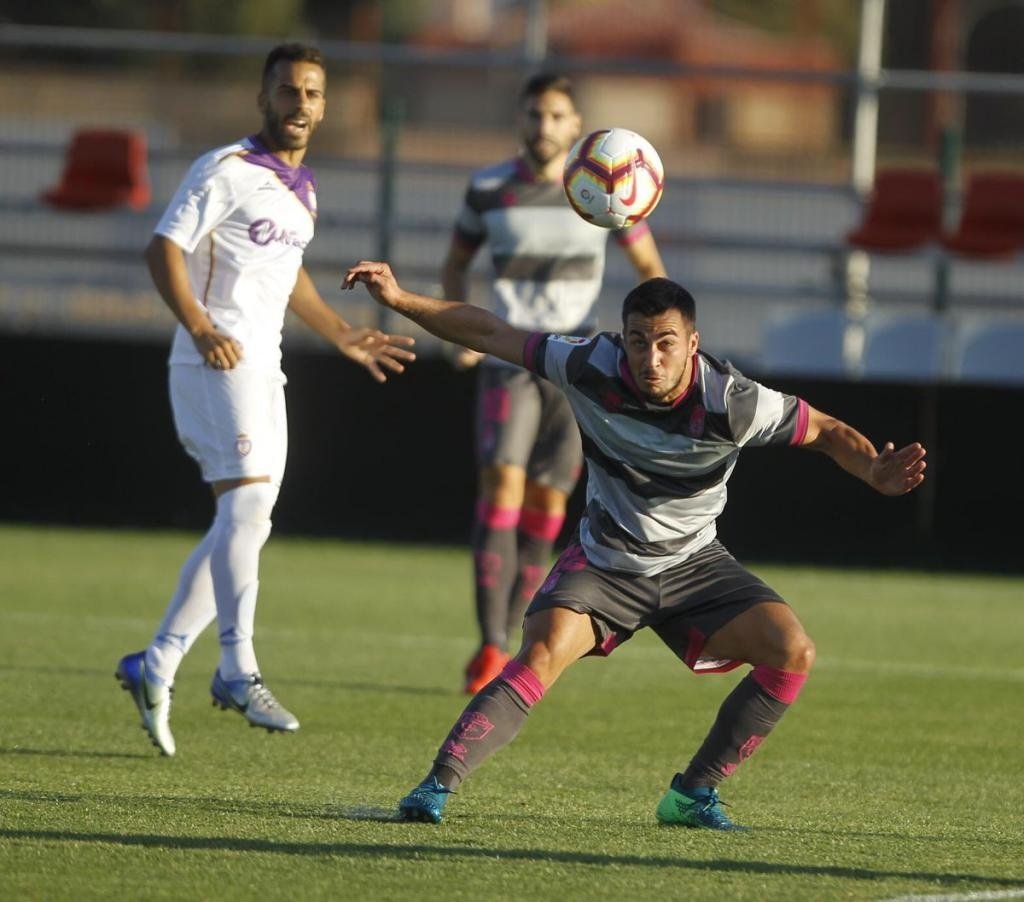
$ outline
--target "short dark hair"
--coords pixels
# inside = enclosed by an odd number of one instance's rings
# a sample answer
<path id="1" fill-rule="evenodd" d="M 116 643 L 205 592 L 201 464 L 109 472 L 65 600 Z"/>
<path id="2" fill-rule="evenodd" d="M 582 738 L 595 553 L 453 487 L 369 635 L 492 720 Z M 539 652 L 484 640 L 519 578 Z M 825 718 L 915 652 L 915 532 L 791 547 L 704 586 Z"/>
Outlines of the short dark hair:
<path id="1" fill-rule="evenodd" d="M 261 84 L 265 86 L 278 61 L 297 62 L 306 62 L 314 64 L 326 71 L 323 57 L 319 49 L 311 45 L 299 43 L 289 43 L 276 46 L 267 55 L 263 68 Z"/>
<path id="2" fill-rule="evenodd" d="M 696 327 L 696 306 L 694 298 L 686 288 L 667 278 L 657 277 L 646 280 L 631 290 L 623 300 L 622 309 L 622 320 L 624 329 L 629 314 L 634 313 L 647 317 L 659 315 L 671 309 L 679 310 L 684 321 L 691 329 Z"/>
<path id="3" fill-rule="evenodd" d="M 567 76 L 552 72 L 542 72 L 534 75 L 525 82 L 520 90 L 519 101 L 522 104 L 547 92 L 552 91 L 564 94 L 575 105 L 575 100 L 572 82 Z"/>

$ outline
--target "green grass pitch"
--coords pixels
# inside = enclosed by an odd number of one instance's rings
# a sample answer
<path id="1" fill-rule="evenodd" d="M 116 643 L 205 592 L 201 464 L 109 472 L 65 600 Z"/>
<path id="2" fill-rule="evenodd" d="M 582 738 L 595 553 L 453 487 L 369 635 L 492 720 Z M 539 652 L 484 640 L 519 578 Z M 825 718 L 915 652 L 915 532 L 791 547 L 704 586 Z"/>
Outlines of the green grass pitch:
<path id="1" fill-rule="evenodd" d="M 172 720 L 179 756 L 161 760 L 139 727 L 133 706 L 112 677 L 117 659 L 147 643 L 194 535 L 0 527 L 0 898 L 351 899 L 498 899 L 877 900 L 930 895 L 955 899 L 1024 898 L 1024 578 L 752 566 L 790 601 L 818 644 L 818 664 L 800 700 L 763 747 L 722 788 L 732 816 L 755 832 L 739 836 L 659 827 L 652 812 L 674 771 L 685 765 L 737 675 L 694 677 L 651 635 L 641 634 L 606 660 L 586 660 L 573 668 L 534 711 L 518 740 L 482 767 L 450 802 L 441 826 L 393 822 L 395 800 L 424 775 L 437 746 L 465 703 L 458 691 L 461 667 L 473 648 L 468 555 L 461 549 L 272 538 L 264 554 L 257 645 L 267 682 L 303 723 L 297 735 L 269 735 L 210 705 L 207 687 L 217 656 L 213 629 L 201 638 L 179 673 Z"/>

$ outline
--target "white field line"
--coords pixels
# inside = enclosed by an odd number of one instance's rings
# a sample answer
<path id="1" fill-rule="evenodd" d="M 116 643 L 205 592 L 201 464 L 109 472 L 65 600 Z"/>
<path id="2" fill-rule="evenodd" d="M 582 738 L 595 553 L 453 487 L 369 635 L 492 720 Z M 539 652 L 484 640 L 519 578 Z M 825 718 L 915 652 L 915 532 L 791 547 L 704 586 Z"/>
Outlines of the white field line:
<path id="1" fill-rule="evenodd" d="M 982 900 L 993 900 L 1020 899 L 1024 898 L 1024 887 L 1018 889 L 970 892 L 951 894 L 925 895 L 911 895 L 888 898 L 880 902 L 982 902 Z"/>

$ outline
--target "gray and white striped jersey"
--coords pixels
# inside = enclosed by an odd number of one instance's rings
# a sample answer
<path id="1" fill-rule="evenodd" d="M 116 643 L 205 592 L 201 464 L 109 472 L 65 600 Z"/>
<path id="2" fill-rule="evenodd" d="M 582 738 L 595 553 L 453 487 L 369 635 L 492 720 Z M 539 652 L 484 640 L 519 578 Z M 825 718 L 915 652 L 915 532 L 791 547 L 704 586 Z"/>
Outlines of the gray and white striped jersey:
<path id="1" fill-rule="evenodd" d="M 465 249 L 474 251 L 487 241 L 494 266 L 493 307 L 496 314 L 519 329 L 590 334 L 597 328 L 594 306 L 600 293 L 609 231 L 586 222 L 569 207 L 561 182 L 538 181 L 520 157 L 474 172 L 455 226 L 454 240 Z M 610 233 L 624 246 L 649 232 L 646 222 Z"/>
<path id="2" fill-rule="evenodd" d="M 563 389 L 579 424 L 588 467 L 587 504 L 580 526 L 580 539 L 588 560 L 597 567 L 652 576 L 681 562 L 716 538 L 715 520 L 726 504 L 728 481 L 743 445 L 802 444 L 807 429 L 808 406 L 802 399 L 780 393 L 744 377 L 738 370 L 701 351 L 696 354 L 692 380 L 685 393 L 670 405 L 647 403 L 637 388 L 628 368 L 620 334 L 601 333 L 591 339 L 537 332 L 525 342 L 524 366 Z"/>

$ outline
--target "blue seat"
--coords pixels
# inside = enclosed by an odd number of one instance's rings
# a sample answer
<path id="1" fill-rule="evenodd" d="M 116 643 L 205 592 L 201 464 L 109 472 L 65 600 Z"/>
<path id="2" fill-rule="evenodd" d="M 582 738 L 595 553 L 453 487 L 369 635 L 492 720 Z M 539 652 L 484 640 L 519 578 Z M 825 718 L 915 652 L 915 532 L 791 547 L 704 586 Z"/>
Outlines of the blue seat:
<path id="1" fill-rule="evenodd" d="M 844 376 L 846 371 L 844 360 L 844 339 L 848 321 L 841 311 L 829 309 L 797 312 L 780 316 L 769 320 L 762 335 L 760 363 L 762 372 L 776 374 L 820 376 L 832 378 Z"/>
<path id="2" fill-rule="evenodd" d="M 860 368 L 862 376 L 867 379 L 888 380 L 911 382 L 931 382 L 942 378 L 946 369 L 947 328 L 945 319 L 935 314 L 911 314 L 891 315 L 877 314 L 866 317 L 864 343 Z"/>
<path id="3" fill-rule="evenodd" d="M 955 362 L 956 375 L 964 382 L 991 384 L 1024 385 L 1024 319 L 991 320 L 989 322 L 965 327 L 961 336 Z"/>

